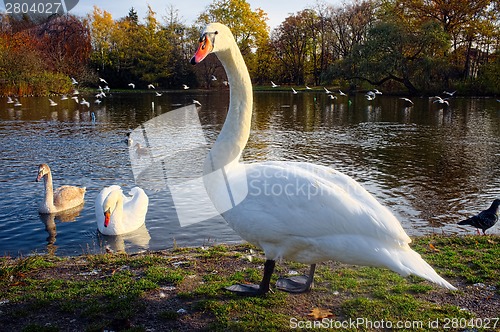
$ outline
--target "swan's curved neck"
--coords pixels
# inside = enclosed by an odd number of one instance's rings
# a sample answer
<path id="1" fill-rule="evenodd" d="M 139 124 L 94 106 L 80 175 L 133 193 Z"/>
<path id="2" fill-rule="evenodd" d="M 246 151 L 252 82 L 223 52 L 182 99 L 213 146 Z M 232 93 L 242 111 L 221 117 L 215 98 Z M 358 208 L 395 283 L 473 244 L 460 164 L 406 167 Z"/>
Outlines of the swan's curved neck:
<path id="1" fill-rule="evenodd" d="M 237 45 L 234 41 L 232 45 L 229 49 L 217 53 L 217 56 L 224 67 L 227 75 L 230 89 L 230 101 L 229 110 L 223 127 L 207 158 L 205 165 L 205 173 L 209 173 L 221 168 L 237 163 L 248 140 L 250 130 L 253 101 L 251 80 L 245 62 Z"/>
<path id="2" fill-rule="evenodd" d="M 45 194 L 45 206 L 50 209 L 55 207 L 54 206 L 53 185 L 52 175 L 50 171 L 44 176 Z"/>
<path id="3" fill-rule="evenodd" d="M 111 214 L 113 218 L 113 222 L 116 222 L 121 224 L 122 220 L 123 212 L 123 196 L 120 191 L 120 195 L 118 195 L 116 196 L 115 207 L 111 213 Z"/>

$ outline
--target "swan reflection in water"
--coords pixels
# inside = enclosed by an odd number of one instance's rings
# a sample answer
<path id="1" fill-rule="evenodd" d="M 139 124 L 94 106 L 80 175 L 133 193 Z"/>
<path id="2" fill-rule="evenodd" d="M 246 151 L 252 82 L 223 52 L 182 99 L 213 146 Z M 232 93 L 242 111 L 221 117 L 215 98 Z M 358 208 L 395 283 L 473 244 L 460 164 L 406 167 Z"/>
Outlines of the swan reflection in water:
<path id="1" fill-rule="evenodd" d="M 98 237 L 101 248 L 108 248 L 115 252 L 125 252 L 125 248 L 128 248 L 129 250 L 138 251 L 137 249 L 145 250 L 149 249 L 149 243 L 151 238 L 148 230 L 144 223 L 141 227 L 132 232 L 126 234 L 118 235 L 104 235 L 97 231 Z"/>
<path id="2" fill-rule="evenodd" d="M 47 240 L 48 246 L 52 246 L 56 241 L 57 230 L 56 229 L 56 221 L 65 223 L 66 222 L 74 222 L 81 212 L 85 204 L 81 204 L 81 205 L 67 210 L 55 213 L 39 213 L 40 220 L 45 224 L 45 229 L 49 235 L 46 240 Z"/>

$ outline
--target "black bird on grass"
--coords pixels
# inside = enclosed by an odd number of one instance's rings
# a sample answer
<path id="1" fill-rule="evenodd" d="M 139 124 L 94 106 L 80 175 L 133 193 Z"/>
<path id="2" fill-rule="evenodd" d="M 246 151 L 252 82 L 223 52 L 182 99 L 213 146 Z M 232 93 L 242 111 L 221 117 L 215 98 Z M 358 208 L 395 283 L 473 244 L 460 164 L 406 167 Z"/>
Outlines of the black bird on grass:
<path id="1" fill-rule="evenodd" d="M 457 224 L 462 225 L 470 225 L 476 227 L 478 233 L 480 235 L 479 228 L 483 230 L 483 235 L 485 235 L 485 231 L 495 225 L 498 220 L 498 211 L 500 204 L 500 199 L 495 199 L 489 208 L 481 212 L 477 215 L 462 221 Z"/>

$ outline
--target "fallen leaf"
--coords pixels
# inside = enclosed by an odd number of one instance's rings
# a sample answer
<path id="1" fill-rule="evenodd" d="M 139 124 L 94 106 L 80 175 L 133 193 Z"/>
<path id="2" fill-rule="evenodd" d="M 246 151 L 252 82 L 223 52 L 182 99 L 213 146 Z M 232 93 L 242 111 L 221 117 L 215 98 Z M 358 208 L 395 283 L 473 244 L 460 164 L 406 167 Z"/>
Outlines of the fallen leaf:
<path id="1" fill-rule="evenodd" d="M 429 243 L 429 245 L 430 249 L 436 252 L 437 252 L 441 251 L 435 247 L 432 243 Z"/>
<path id="2" fill-rule="evenodd" d="M 333 316 L 333 314 L 329 309 L 325 309 L 319 308 L 315 307 L 317 308 L 312 309 L 310 313 L 307 315 L 312 317 L 316 320 L 325 318 Z"/>

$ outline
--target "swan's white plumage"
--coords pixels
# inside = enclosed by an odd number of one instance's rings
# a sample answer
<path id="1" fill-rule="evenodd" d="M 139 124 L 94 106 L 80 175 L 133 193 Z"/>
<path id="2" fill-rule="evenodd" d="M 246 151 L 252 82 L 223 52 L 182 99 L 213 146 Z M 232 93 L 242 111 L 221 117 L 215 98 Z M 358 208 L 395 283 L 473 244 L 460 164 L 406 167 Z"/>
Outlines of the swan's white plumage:
<path id="1" fill-rule="evenodd" d="M 101 190 L 95 201 L 95 213 L 99 232 L 105 235 L 117 235 L 126 234 L 138 229 L 145 223 L 145 217 L 147 212 L 149 200 L 147 195 L 141 188 L 137 187 L 132 188 L 129 193 L 132 196 L 125 196 L 120 186 L 116 185 L 112 185 Z M 105 219 L 104 212 L 109 208 L 110 210 L 110 220 L 109 224 L 106 228 L 104 224 Z"/>
<path id="2" fill-rule="evenodd" d="M 262 248 L 268 260 L 288 259 L 310 264 L 328 260 L 336 260 L 351 264 L 386 267 L 404 276 L 414 274 L 450 289 L 456 289 L 440 276 L 420 256 L 409 247 L 410 239 L 395 216 L 351 177 L 327 167 L 306 163 L 283 161 L 252 163 L 239 163 L 240 155 L 249 137 L 252 108 L 252 93 L 249 75 L 240 52 L 229 29 L 217 22 L 207 25 L 202 42 L 211 47 L 225 68 L 229 79 L 230 93 L 230 109 L 223 127 L 205 162 L 204 174 L 205 186 L 209 197 L 228 223 L 243 239 Z M 242 202 L 226 211 L 228 192 L 235 188 L 248 188 L 248 193 Z M 215 180 L 207 175 L 223 169 L 224 180 Z M 205 55 L 201 56 L 197 53 L 193 59 L 193 63 L 201 61 Z"/>

